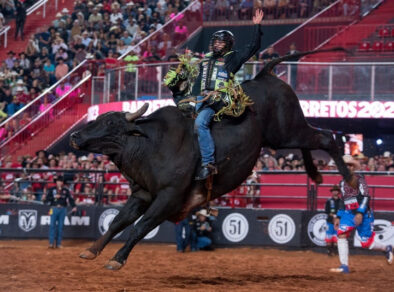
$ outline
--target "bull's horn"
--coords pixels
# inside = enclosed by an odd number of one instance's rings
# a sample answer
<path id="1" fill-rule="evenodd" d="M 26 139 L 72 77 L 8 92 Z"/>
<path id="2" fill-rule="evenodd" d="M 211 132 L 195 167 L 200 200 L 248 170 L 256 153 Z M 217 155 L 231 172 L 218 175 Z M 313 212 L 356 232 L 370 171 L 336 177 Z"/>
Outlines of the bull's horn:
<path id="1" fill-rule="evenodd" d="M 126 113 L 126 120 L 130 122 L 142 116 L 147 110 L 149 106 L 148 102 L 147 104 L 146 102 L 137 112 L 133 113 Z"/>

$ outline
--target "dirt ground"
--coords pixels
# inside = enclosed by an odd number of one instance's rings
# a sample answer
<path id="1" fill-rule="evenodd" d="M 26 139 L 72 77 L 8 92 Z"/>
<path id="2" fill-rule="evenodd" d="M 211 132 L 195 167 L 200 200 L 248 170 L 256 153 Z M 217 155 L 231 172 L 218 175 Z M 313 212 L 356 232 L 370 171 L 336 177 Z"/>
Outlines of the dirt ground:
<path id="1" fill-rule="evenodd" d="M 65 241 L 63 249 L 54 250 L 47 248 L 47 242 L 42 240 L 12 241 L 1 240 L 0 245 L 0 291 L 205 291 L 323 291 L 394 291 L 394 266 L 388 266 L 383 256 L 352 255 L 350 259 L 351 272 L 348 276 L 328 273 L 329 268 L 338 266 L 338 259 L 310 251 L 287 251 L 258 248 L 221 248 L 212 252 L 176 253 L 174 245 L 140 244 L 133 250 L 126 265 L 119 271 L 110 271 L 103 268 L 104 263 L 121 247 L 121 243 L 111 243 L 95 261 L 82 260 L 77 255 L 89 245 L 87 241 Z"/>

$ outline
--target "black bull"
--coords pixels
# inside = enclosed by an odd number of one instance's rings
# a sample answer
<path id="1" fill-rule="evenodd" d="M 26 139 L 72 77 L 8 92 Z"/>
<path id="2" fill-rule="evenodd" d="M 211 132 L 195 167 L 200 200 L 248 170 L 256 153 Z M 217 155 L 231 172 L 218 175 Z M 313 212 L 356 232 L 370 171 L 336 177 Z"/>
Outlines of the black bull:
<path id="1" fill-rule="evenodd" d="M 143 218 L 133 227 L 126 243 L 105 266 L 110 269 L 118 269 L 122 267 L 135 244 L 157 226 L 166 220 L 176 221 L 184 217 L 191 209 L 207 201 L 207 190 L 204 182 L 195 181 L 194 176 L 200 161 L 199 146 L 193 130 L 194 121 L 185 117 L 176 107 L 164 107 L 145 117 L 140 117 L 148 109 L 145 104 L 140 110 L 133 114 L 121 112 L 110 112 L 99 116 L 96 121 L 89 123 L 80 131 L 72 134 L 71 143 L 75 148 L 108 155 L 132 185 L 133 194 L 111 224 L 108 231 L 80 256 L 91 260 L 96 257 L 116 234 L 134 222 L 143 214 Z M 250 174 L 263 146 L 275 149 L 286 148 L 300 148 L 308 175 L 319 184 L 322 180 L 321 176 L 314 165 L 310 151 L 314 149 L 322 149 L 328 152 L 334 160 L 340 172 L 348 182 L 352 178 L 342 158 L 341 153 L 331 131 L 313 128 L 306 122 L 297 97 L 289 85 L 270 73 L 272 68 L 286 57 L 269 62 L 255 78 L 242 84 L 244 90 L 254 103 L 240 118 L 224 118 L 221 122 L 212 124 L 212 132 L 216 145 L 216 158 L 219 172 L 214 178 L 211 200 L 217 198 L 239 186 Z"/>

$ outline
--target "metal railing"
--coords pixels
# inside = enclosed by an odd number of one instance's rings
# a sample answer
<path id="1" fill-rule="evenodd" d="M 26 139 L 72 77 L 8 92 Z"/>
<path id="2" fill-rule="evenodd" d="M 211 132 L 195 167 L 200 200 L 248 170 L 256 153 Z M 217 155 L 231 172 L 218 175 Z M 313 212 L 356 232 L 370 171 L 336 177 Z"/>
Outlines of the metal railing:
<path id="1" fill-rule="evenodd" d="M 33 13 L 35 11 L 41 7 L 43 8 L 43 18 L 47 17 L 46 16 L 46 2 L 47 4 L 48 0 L 39 0 L 26 10 L 26 14 L 29 15 Z"/>
<path id="2" fill-rule="evenodd" d="M 394 62 L 381 62 L 377 63 L 365 62 L 337 62 L 333 63 L 321 62 L 285 62 L 275 68 L 276 75 L 292 86 L 299 98 L 303 100 L 324 100 L 333 101 L 337 100 L 360 101 L 392 101 L 392 92 L 394 92 L 394 81 L 386 76 L 394 76 Z M 108 71 L 104 77 L 94 78 L 92 82 L 92 104 L 98 104 L 111 102 L 144 99 L 158 99 L 171 98 L 172 94 L 163 83 L 163 78 L 171 66 L 178 64 L 165 62 L 158 64 L 136 64 L 134 72 L 128 72 L 126 67 L 121 67 Z M 250 79 L 263 68 L 264 64 L 260 62 L 247 62 L 236 75 L 236 81 L 241 82 Z"/>
<path id="3" fill-rule="evenodd" d="M 222 201 L 226 201 L 226 207 L 246 207 L 247 205 L 251 208 L 268 208 L 263 204 L 280 201 L 284 203 L 289 200 L 297 201 L 297 208 L 307 209 L 308 205 L 311 204 L 321 208 L 322 204 L 328 199 L 329 190 L 334 184 L 322 184 L 317 187 L 314 185 L 304 171 L 259 171 L 257 172 L 261 177 L 260 183 L 244 183 L 238 188 L 232 192 L 223 196 L 217 200 L 218 205 Z M 35 183 L 40 185 L 39 191 L 28 190 L 32 192 L 39 192 L 40 198 L 49 182 L 53 185 L 53 181 L 42 179 L 34 179 L 33 174 L 40 173 L 53 175 L 64 175 L 66 185 L 73 189 L 75 184 L 82 183 L 92 185 L 93 192 L 88 193 L 78 192 L 78 196 L 93 196 L 97 205 L 103 204 L 102 198 L 106 196 L 105 191 L 109 185 L 124 185 L 128 182 L 113 182 L 105 181 L 104 174 L 113 173 L 119 173 L 119 171 L 91 170 L 63 169 L 31 169 L 0 168 L 0 176 L 6 173 L 11 173 L 14 177 L 9 181 L 3 181 L 7 185 L 0 186 L 0 200 L 2 195 L 14 201 L 19 201 L 26 202 L 26 199 L 21 199 L 22 192 L 19 186 L 24 183 L 28 185 Z M 379 176 L 386 176 L 389 180 L 387 185 L 377 184 L 368 184 L 372 200 L 371 205 L 373 209 L 378 203 L 381 210 L 382 205 L 392 204 L 385 210 L 394 211 L 394 192 L 390 192 L 390 197 L 381 194 L 382 190 L 394 190 L 394 172 L 384 171 L 386 172 L 356 172 L 364 175 L 368 179 Z M 263 181 L 268 180 L 266 176 L 282 176 L 291 174 L 292 178 L 301 176 L 301 180 L 305 178 L 305 182 L 272 183 Z M 337 171 L 321 171 L 324 177 L 328 175 L 338 175 L 338 183 L 341 178 Z M 286 194 L 292 188 L 296 188 L 300 190 L 295 195 Z M 243 187 L 249 188 L 248 192 L 241 194 L 236 191 Z M 36 200 L 32 203 L 41 203 L 41 200 Z M 86 180 L 80 180 L 83 174 Z M 255 192 L 257 187 L 260 192 Z"/>
<path id="4" fill-rule="evenodd" d="M 3 44 L 4 48 L 6 48 L 8 44 L 8 31 L 9 31 L 11 27 L 8 25 L 6 26 L 4 26 L 0 31 L 0 36 L 4 35 L 3 36 L 4 40 Z"/>

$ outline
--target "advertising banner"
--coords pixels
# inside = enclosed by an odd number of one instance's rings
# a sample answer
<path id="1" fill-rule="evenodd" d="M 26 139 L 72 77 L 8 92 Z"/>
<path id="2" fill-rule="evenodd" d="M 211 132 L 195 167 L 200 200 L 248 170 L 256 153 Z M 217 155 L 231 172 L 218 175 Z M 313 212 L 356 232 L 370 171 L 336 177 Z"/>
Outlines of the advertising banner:
<path id="1" fill-rule="evenodd" d="M 338 101 L 316 100 L 300 100 L 300 105 L 306 118 L 394 118 L 394 101 Z M 88 115 L 87 120 L 90 121 L 94 120 L 101 114 L 111 111 L 116 111 L 135 112 L 145 103 L 149 103 L 149 108 L 145 116 L 164 106 L 175 105 L 173 99 L 159 99 L 161 100 L 129 101 L 117 102 L 94 105 L 88 108 Z"/>
<path id="2" fill-rule="evenodd" d="M 289 210 L 226 209 L 220 209 L 218 217 L 212 221 L 213 232 L 212 237 L 214 244 L 218 246 L 248 246 L 321 247 L 325 246 L 326 218 L 326 213 Z M 48 238 L 50 219 L 49 213 L 50 207 L 42 205 L 0 204 L 0 239 L 23 238 Z M 65 219 L 64 238 L 75 238 L 93 240 L 97 239 L 107 231 L 112 221 L 119 212 L 120 208 L 110 207 L 78 207 L 78 215 L 73 215 L 70 208 Z M 394 213 L 384 212 L 375 212 L 374 230 L 376 239 L 383 244 L 394 244 Z M 143 241 L 150 242 L 175 243 L 175 224 L 166 221 L 146 235 Z M 131 225 L 122 232 L 116 235 L 114 240 L 125 241 L 133 230 Z M 355 247 L 361 247 L 359 238 L 356 232 L 353 242 Z M 134 224 L 138 224 L 139 218 Z"/>

